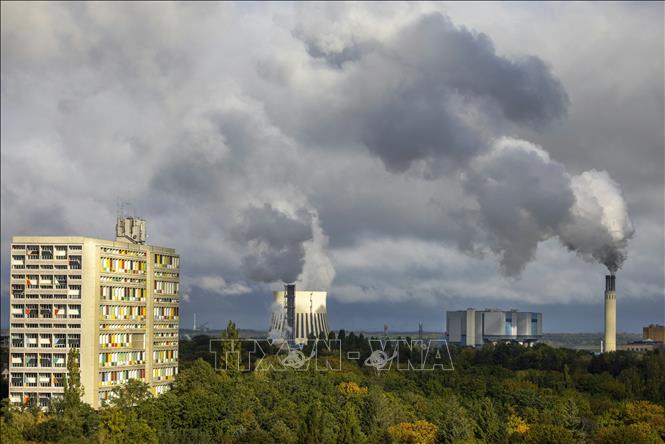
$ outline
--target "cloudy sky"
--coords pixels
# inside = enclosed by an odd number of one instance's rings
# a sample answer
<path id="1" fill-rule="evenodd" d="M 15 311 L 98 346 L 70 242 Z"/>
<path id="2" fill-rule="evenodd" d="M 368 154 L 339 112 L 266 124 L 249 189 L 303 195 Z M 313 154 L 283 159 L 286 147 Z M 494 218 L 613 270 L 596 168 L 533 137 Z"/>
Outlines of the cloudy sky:
<path id="1" fill-rule="evenodd" d="M 118 199 L 131 202 L 132 213 L 148 220 L 149 243 L 177 248 L 182 258 L 182 326 L 190 327 L 194 316 L 216 328 L 233 319 L 243 328 L 268 328 L 271 289 L 296 278 L 301 287 L 329 290 L 328 315 L 332 328 L 416 330 L 420 321 L 428 331 L 442 330 L 446 309 L 497 307 L 542 310 L 546 332 L 601 331 L 605 267 L 618 268 L 618 331 L 639 331 L 644 324 L 665 321 L 664 148 L 664 46 L 663 3 L 505 3 L 369 4 L 1 3 L 1 156 L 2 326 L 8 325 L 9 244 L 13 235 L 84 235 L 112 239 Z"/>

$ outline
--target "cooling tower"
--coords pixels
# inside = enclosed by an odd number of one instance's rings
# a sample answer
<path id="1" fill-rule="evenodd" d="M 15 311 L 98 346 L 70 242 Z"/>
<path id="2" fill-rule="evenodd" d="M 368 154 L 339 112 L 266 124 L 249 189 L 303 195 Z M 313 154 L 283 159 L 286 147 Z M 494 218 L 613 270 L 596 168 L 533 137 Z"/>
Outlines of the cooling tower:
<path id="1" fill-rule="evenodd" d="M 287 302 L 287 291 L 273 291 L 274 303 L 270 330 L 284 332 L 284 338 L 293 339 L 296 344 L 301 344 L 306 342 L 308 338 L 312 335 L 318 339 L 323 331 L 327 338 L 330 330 L 327 317 L 326 302 L 327 292 L 323 291 L 295 291 L 293 321 L 294 328 L 289 328 L 289 316 L 287 314 Z"/>
<path id="2" fill-rule="evenodd" d="M 616 296 L 615 275 L 606 275 L 606 286 L 604 300 L 605 304 L 604 339 L 604 351 L 609 352 L 616 351 Z"/>

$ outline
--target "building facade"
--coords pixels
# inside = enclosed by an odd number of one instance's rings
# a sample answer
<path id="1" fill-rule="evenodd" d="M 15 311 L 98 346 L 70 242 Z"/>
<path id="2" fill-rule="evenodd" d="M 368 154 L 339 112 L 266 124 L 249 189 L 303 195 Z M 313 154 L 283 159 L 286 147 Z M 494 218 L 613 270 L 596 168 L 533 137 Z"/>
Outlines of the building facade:
<path id="1" fill-rule="evenodd" d="M 542 338 L 542 313 L 530 312 L 519 312 L 515 310 L 504 311 L 495 309 L 477 310 L 470 308 L 466 310 L 454 311 L 448 311 L 446 317 L 447 337 L 449 342 L 467 346 L 481 346 L 486 343 L 503 342 L 514 342 L 528 345 Z"/>
<path id="2" fill-rule="evenodd" d="M 643 340 L 651 340 L 659 342 L 665 343 L 665 326 L 657 324 L 650 324 L 650 325 L 643 327 Z"/>
<path id="3" fill-rule="evenodd" d="M 63 393 L 67 354 L 70 348 L 79 348 L 81 380 L 85 392 L 82 400 L 97 408 L 108 398 L 113 387 L 132 379 L 139 379 L 148 383 L 153 394 L 160 394 L 168 389 L 178 370 L 179 300 L 179 258 L 174 249 L 145 245 L 122 238 L 112 241 L 82 237 L 19 236 L 13 238 L 11 249 L 10 294 L 10 379 L 9 396 L 12 404 L 36 404 L 47 408 L 51 400 Z"/>
<path id="4" fill-rule="evenodd" d="M 301 344 L 307 342 L 308 337 L 312 336 L 319 338 L 322 332 L 327 338 L 330 331 L 328 322 L 326 304 L 327 292 L 323 291 L 295 291 L 295 317 L 294 340 L 296 344 Z M 272 314 L 271 325 L 271 331 L 283 332 L 287 330 L 286 295 L 286 291 L 273 291 L 275 309 Z"/>

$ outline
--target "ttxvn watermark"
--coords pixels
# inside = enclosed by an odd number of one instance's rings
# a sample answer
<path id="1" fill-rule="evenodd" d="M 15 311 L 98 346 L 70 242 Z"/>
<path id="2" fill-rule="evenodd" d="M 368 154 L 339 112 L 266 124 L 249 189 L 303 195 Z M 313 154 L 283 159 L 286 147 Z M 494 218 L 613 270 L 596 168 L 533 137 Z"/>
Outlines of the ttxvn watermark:
<path id="1" fill-rule="evenodd" d="M 215 369 L 225 371 L 285 371 L 289 370 L 304 371 L 312 370 L 323 371 L 342 371 L 342 358 L 360 363 L 361 365 L 374 368 L 378 372 L 394 369 L 401 371 L 452 371 L 454 368 L 447 342 L 442 339 L 367 339 L 367 346 L 358 351 L 342 349 L 342 341 L 338 339 L 312 339 L 301 343 L 297 343 L 281 340 L 243 338 L 233 339 L 221 339 L 212 338 L 210 342 L 210 352 L 214 357 Z"/>

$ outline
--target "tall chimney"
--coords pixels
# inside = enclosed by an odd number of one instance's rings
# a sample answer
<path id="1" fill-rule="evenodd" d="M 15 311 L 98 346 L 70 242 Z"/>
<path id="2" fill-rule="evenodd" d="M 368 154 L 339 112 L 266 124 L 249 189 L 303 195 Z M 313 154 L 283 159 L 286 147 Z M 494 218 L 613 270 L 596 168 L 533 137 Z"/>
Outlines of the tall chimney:
<path id="1" fill-rule="evenodd" d="M 287 326 L 289 327 L 289 331 L 287 337 L 288 341 L 293 344 L 295 340 L 296 336 L 295 307 L 295 284 L 285 284 L 285 298 L 286 314 Z"/>
<path id="2" fill-rule="evenodd" d="M 609 352 L 616 351 L 616 291 L 615 278 L 614 273 L 610 275 L 606 275 L 606 285 L 604 301 L 605 301 L 604 341 L 604 351 Z"/>

